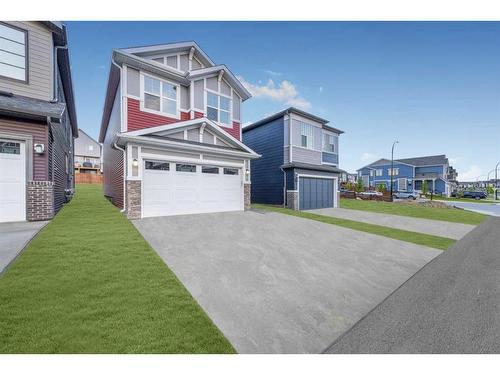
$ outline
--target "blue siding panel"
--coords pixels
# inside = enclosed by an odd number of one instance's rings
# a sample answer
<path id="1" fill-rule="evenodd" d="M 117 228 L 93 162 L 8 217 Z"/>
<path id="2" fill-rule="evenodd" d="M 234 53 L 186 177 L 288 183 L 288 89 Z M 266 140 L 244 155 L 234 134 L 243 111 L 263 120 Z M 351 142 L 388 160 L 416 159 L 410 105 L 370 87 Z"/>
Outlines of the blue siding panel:
<path id="1" fill-rule="evenodd" d="M 322 152 L 322 162 L 325 163 L 338 164 L 338 155 L 336 154 L 334 154 Z"/>
<path id="2" fill-rule="evenodd" d="M 247 131 L 242 133 L 243 143 L 262 156 L 262 157 L 251 162 L 251 201 L 255 203 L 274 204 L 280 205 L 284 203 L 283 201 L 284 175 L 280 168 L 284 161 L 284 118 L 281 117 L 266 124 Z"/>

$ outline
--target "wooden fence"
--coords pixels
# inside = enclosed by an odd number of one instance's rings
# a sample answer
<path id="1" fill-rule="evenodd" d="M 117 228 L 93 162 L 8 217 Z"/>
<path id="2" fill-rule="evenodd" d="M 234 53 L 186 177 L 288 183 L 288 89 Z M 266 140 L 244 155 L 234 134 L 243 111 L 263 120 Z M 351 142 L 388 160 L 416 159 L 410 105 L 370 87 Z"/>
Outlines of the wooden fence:
<path id="1" fill-rule="evenodd" d="M 75 173 L 75 183 L 78 184 L 102 184 L 103 182 L 103 175 L 101 174 L 81 173 Z"/>

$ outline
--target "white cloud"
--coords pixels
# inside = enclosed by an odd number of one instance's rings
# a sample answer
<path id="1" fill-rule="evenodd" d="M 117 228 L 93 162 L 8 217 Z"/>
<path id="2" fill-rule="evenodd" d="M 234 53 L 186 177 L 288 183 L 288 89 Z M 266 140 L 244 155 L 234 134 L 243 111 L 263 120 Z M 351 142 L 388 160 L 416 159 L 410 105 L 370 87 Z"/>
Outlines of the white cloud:
<path id="1" fill-rule="evenodd" d="M 377 157 L 375 154 L 374 154 L 367 152 L 366 152 L 362 154 L 360 159 L 363 161 L 372 161 L 378 158 Z"/>
<path id="2" fill-rule="evenodd" d="M 282 73 L 280 72 L 275 71 L 271 70 L 265 70 L 264 72 L 268 74 L 269 75 L 277 77 L 282 75 Z"/>
<path id="3" fill-rule="evenodd" d="M 277 86 L 272 79 L 269 79 L 266 84 L 253 84 L 246 81 L 243 77 L 239 76 L 237 77 L 252 95 L 257 98 L 265 98 L 285 103 L 288 105 L 299 107 L 306 110 L 311 108 L 311 103 L 301 96 L 300 95 L 295 85 L 287 80 L 283 80 Z"/>
<path id="4" fill-rule="evenodd" d="M 323 92 L 323 88 L 321 85 L 319 88 L 319 92 L 322 93 Z"/>
<path id="5" fill-rule="evenodd" d="M 464 172 L 458 171 L 458 177 L 459 181 L 476 181 L 478 177 L 480 177 L 483 173 L 481 168 L 477 165 L 472 165 Z M 485 175 L 484 177 L 483 175 L 484 179 L 486 179 Z"/>

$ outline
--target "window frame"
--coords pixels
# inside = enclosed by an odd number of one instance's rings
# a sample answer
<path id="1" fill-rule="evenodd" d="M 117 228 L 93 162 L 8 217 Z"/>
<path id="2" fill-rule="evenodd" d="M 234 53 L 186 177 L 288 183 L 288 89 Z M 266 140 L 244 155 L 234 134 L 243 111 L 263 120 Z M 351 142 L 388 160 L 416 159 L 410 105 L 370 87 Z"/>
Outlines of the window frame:
<path id="1" fill-rule="evenodd" d="M 170 166 L 171 163 L 167 161 L 153 160 L 145 160 L 144 163 L 144 170 L 152 171 L 165 172 L 169 172 L 171 171 Z M 167 169 L 149 168 L 147 167 L 148 163 L 157 164 L 161 165 L 165 164 L 167 165 Z"/>
<path id="2" fill-rule="evenodd" d="M 220 92 L 215 91 L 206 87 L 206 81 L 205 84 L 205 113 L 206 117 L 220 126 L 228 128 L 233 128 L 233 98 Z M 208 105 L 208 95 L 209 93 L 217 96 L 218 98 L 217 103 L 218 101 L 218 108 L 213 107 Z M 229 111 L 220 108 L 220 98 L 223 97 L 229 100 Z M 208 116 L 208 109 L 209 107 L 217 110 L 217 121 L 211 120 Z M 220 111 L 227 112 L 229 116 L 229 124 L 224 123 L 220 121 Z M 220 83 L 218 83 L 218 84 L 220 88 Z"/>
<path id="3" fill-rule="evenodd" d="M 239 170 L 240 172 L 240 169 L 235 167 L 223 167 L 223 175 L 234 176 L 238 176 L 240 175 Z M 227 173 L 225 172 L 230 170 L 233 170 L 237 172 L 235 173 Z"/>
<path id="4" fill-rule="evenodd" d="M 0 78 L 3 79 L 22 83 L 29 84 L 29 31 L 25 29 L 15 26 L 5 22 L 0 21 L 0 25 L 13 29 L 20 32 L 24 33 L 25 37 L 25 45 L 24 43 L 25 51 L 25 79 L 23 80 L 16 78 L 11 77 L 0 74 Z"/>
<path id="5" fill-rule="evenodd" d="M 396 168 L 396 167 L 392 169 L 392 172 L 390 167 L 389 169 L 388 167 L 388 175 L 391 176 L 391 175 L 394 176 L 398 176 L 399 174 L 399 168 Z"/>
<path id="6" fill-rule="evenodd" d="M 376 169 L 375 172 L 376 170 L 375 174 L 378 178 L 379 177 L 383 176 L 383 169 Z"/>
<path id="7" fill-rule="evenodd" d="M 300 127 L 300 147 L 306 149 L 310 150 L 314 150 L 315 143 L 314 140 L 314 132 L 315 126 L 309 123 L 304 122 L 299 120 L 295 120 L 299 123 Z M 312 131 L 310 135 L 308 134 L 304 134 L 304 128 L 307 127 Z M 303 137 L 306 137 L 306 146 L 303 145 Z"/>
<path id="8" fill-rule="evenodd" d="M 162 116 L 171 118 L 180 119 L 180 84 L 164 79 L 154 75 L 141 72 L 140 77 L 140 111 L 146 112 Z M 157 94 L 146 92 L 145 87 L 145 77 L 146 77 L 160 81 L 160 111 L 148 108 L 145 105 L 145 93 L 153 96 L 158 96 Z M 163 107 L 163 99 L 173 101 L 173 99 L 163 96 L 163 83 L 165 83 L 176 87 L 176 112 L 175 114 L 164 112 L 162 111 Z"/>
<path id="9" fill-rule="evenodd" d="M 197 173 L 197 171 L 198 169 L 196 164 L 186 163 L 178 162 L 180 163 L 175 163 L 175 172 L 188 173 Z M 194 169 L 193 171 L 191 167 L 191 170 L 180 170 L 179 167 L 183 168 L 181 167 L 184 166 L 194 167 Z"/>
<path id="10" fill-rule="evenodd" d="M 322 152 L 333 154 L 338 154 L 338 153 L 335 149 L 335 137 L 337 137 L 333 134 L 325 132 L 323 132 L 323 137 Z M 333 146 L 333 151 L 325 149 L 325 138 L 328 138 L 332 140 L 334 142 L 332 143 L 328 142 L 328 146 L 329 145 Z"/>
<path id="11" fill-rule="evenodd" d="M 201 173 L 204 174 L 209 174 L 220 175 L 220 167 L 215 165 L 202 165 L 201 168 Z M 216 172 L 208 172 L 203 170 L 205 169 L 210 169 L 218 171 Z"/>

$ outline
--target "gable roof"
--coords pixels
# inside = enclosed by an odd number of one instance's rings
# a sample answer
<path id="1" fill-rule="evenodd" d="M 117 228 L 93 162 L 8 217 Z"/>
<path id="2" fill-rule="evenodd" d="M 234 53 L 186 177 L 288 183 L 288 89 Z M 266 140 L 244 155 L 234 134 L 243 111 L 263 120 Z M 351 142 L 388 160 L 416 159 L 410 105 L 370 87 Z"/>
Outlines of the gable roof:
<path id="1" fill-rule="evenodd" d="M 329 125 L 327 125 L 329 121 L 312 114 L 299 109 L 294 107 L 290 107 L 257 121 L 242 128 L 242 132 L 245 132 L 249 130 L 253 129 L 269 122 L 284 116 L 285 115 L 290 113 L 294 113 L 301 116 L 312 120 L 318 122 L 322 124 L 326 130 L 330 130 L 339 134 L 345 133 L 343 131 L 335 128 Z"/>
<path id="2" fill-rule="evenodd" d="M 95 139 L 82 129 L 79 129 L 79 133 L 81 133 L 95 143 L 99 145 L 101 144 L 97 141 Z"/>
<path id="3" fill-rule="evenodd" d="M 195 56 L 206 66 L 212 66 L 216 65 L 204 51 L 199 46 L 195 41 L 183 41 L 181 42 L 177 42 L 171 43 L 142 46 L 122 48 L 118 50 L 128 53 L 138 55 L 145 55 L 155 53 L 155 54 L 170 53 L 185 51 L 187 51 L 194 47 Z"/>
<path id="4" fill-rule="evenodd" d="M 405 164 L 416 167 L 423 166 L 428 166 L 448 164 L 448 160 L 445 155 L 432 155 L 434 156 L 429 156 L 410 158 L 394 159 L 394 163 L 400 163 Z M 391 160 L 386 159 L 382 158 L 357 170 L 358 171 L 362 169 L 391 164 Z"/>
<path id="5" fill-rule="evenodd" d="M 257 153 L 240 141 L 225 131 L 217 124 L 205 117 L 199 118 L 179 122 L 142 129 L 119 134 L 119 137 L 133 137 L 142 136 L 149 137 L 156 136 L 160 133 L 169 132 L 167 133 L 177 132 L 185 128 L 191 127 L 194 125 L 200 125 L 205 126 L 214 134 L 226 142 L 245 152 L 255 157 L 260 157 Z M 209 147 L 212 145 L 204 145 Z"/>
<path id="6" fill-rule="evenodd" d="M 240 97 L 244 101 L 252 97 L 251 93 L 247 90 L 238 78 L 228 69 L 226 65 L 222 64 L 206 68 L 204 68 L 191 71 L 187 74 L 189 79 L 194 79 L 200 77 L 200 78 L 207 75 L 219 73 L 220 71 L 224 72 L 223 78 L 235 89 Z"/>

